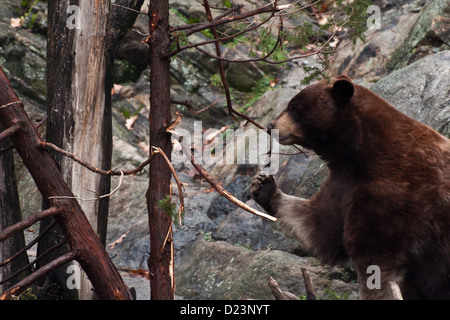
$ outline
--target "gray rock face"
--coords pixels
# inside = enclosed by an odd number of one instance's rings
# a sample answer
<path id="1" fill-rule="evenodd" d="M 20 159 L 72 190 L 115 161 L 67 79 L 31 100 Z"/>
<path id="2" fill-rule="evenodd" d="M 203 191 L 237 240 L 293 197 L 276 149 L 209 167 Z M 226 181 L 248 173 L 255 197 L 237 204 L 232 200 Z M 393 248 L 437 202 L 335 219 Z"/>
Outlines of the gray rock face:
<path id="1" fill-rule="evenodd" d="M 445 136 L 450 137 L 450 87 L 448 79 L 450 79 L 450 51 L 444 51 L 433 55 L 425 57 L 412 64 L 389 75 L 370 87 L 375 92 L 383 97 L 400 111 L 419 121 L 432 127 Z"/>

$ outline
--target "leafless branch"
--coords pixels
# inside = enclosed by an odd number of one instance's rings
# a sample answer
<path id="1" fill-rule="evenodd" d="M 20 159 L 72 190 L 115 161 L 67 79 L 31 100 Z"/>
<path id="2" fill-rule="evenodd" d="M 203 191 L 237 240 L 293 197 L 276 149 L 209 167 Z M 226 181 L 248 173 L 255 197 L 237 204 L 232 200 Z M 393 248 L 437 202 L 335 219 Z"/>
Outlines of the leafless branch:
<path id="1" fill-rule="evenodd" d="M 278 219 L 265 213 L 259 211 L 252 208 L 235 197 L 229 192 L 219 184 L 216 182 L 214 178 L 210 176 L 206 170 L 198 163 L 194 156 L 194 152 L 191 152 L 190 147 L 177 132 L 171 130 L 172 135 L 178 139 L 183 149 L 183 151 L 186 155 L 190 155 L 190 159 L 191 163 L 197 171 L 217 192 L 223 196 L 228 200 L 239 207 L 251 213 L 273 221 Z"/>
<path id="2" fill-rule="evenodd" d="M 207 110 L 211 107 L 218 103 L 218 99 L 216 99 L 216 100 L 207 106 L 199 110 L 195 110 L 191 103 L 190 103 L 186 100 L 187 101 L 171 100 L 172 105 L 173 104 L 184 105 L 191 113 L 195 114 L 199 114 Z"/>
<path id="3" fill-rule="evenodd" d="M 47 142 L 41 141 L 41 146 L 44 148 L 49 148 L 65 156 L 70 158 L 91 171 L 103 175 L 132 175 L 136 174 L 140 172 L 150 163 L 153 158 L 153 155 L 150 155 L 150 157 L 139 165 L 138 167 L 132 170 L 105 170 L 99 169 L 82 160 L 75 155 L 67 151 L 62 149 L 51 143 Z"/>
<path id="4" fill-rule="evenodd" d="M 283 291 L 280 287 L 278 283 L 273 277 L 269 277 L 268 284 L 270 288 L 272 293 L 274 296 L 276 300 L 300 300 L 298 297 L 291 293 L 286 291 Z"/>
<path id="5" fill-rule="evenodd" d="M 270 19 L 272 19 L 274 15 L 273 11 L 272 10 L 272 14 L 261 22 L 257 24 L 252 25 L 240 31 L 229 36 L 221 37 L 222 38 L 216 37 L 214 39 L 196 43 L 183 46 L 177 46 L 177 50 L 175 50 L 169 53 L 166 57 L 171 57 L 186 49 L 193 48 L 197 48 L 201 46 L 204 46 L 208 44 L 215 44 L 219 42 L 226 41 L 233 39 L 234 39 L 240 35 L 247 33 L 256 29 L 267 23 Z"/>
<path id="6" fill-rule="evenodd" d="M 176 31 L 186 30 L 186 36 L 208 29 L 232 22 L 241 20 L 257 15 L 264 13 L 269 13 L 275 11 L 279 11 L 279 9 L 271 3 L 264 6 L 251 11 L 246 12 L 240 15 L 229 17 L 224 17 L 220 19 L 211 21 L 185 25 L 172 27 L 170 30 L 171 32 Z"/>
<path id="7" fill-rule="evenodd" d="M 112 6 L 120 7 L 120 8 L 124 9 L 140 14 L 147 15 L 147 12 L 144 12 L 136 10 L 135 9 L 120 5 L 119 4 L 111 3 Z"/>
<path id="8" fill-rule="evenodd" d="M 66 263 L 75 259 L 77 254 L 73 251 L 71 251 L 54 260 L 32 273 L 27 277 L 22 280 L 12 287 L 4 292 L 0 297 L 0 300 L 4 300 L 11 299 L 12 296 L 20 294 L 25 288 L 56 268 Z"/>
<path id="9" fill-rule="evenodd" d="M 62 211 L 63 211 L 63 207 L 53 206 L 47 209 L 37 212 L 31 215 L 27 218 L 9 227 L 4 229 L 0 234 L 0 242 L 4 240 L 13 234 L 17 232 L 25 229 L 31 226 L 37 222 L 43 219 L 43 218 L 52 216 Z"/>
<path id="10" fill-rule="evenodd" d="M 304 281 L 306 293 L 307 300 L 316 300 L 316 296 L 313 284 L 311 278 L 307 269 L 302 267 L 301 269 Z"/>
<path id="11" fill-rule="evenodd" d="M 48 224 L 44 230 L 40 231 L 38 236 L 37 236 L 25 246 L 18 251 L 13 255 L 0 263 L 0 267 L 2 267 L 7 264 L 9 263 L 18 257 L 37 243 L 56 223 L 55 219 L 54 221 L 53 219 L 52 221 L 49 225 Z"/>
<path id="12" fill-rule="evenodd" d="M 6 129 L 0 133 L 0 141 L 21 130 L 21 125 L 18 123 L 17 123 L 12 126 Z"/>
<path id="13" fill-rule="evenodd" d="M 21 273 L 26 270 L 33 265 L 38 261 L 47 255 L 54 250 L 66 243 L 66 242 L 65 238 L 63 241 L 61 241 L 45 251 L 37 257 L 35 259 L 16 271 L 8 277 L 0 281 L 0 285 L 6 283 Z"/>

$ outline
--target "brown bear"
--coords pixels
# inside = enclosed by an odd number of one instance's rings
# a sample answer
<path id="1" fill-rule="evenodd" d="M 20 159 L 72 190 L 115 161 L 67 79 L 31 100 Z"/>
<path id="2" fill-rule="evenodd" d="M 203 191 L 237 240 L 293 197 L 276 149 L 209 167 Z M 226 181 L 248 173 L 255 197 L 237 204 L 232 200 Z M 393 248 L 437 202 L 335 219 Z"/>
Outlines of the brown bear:
<path id="1" fill-rule="evenodd" d="M 353 264 L 357 273 L 361 299 L 381 299 L 390 297 L 390 284 L 392 280 L 399 284 L 404 299 L 450 299 L 450 141 L 431 128 L 401 113 L 376 94 L 352 81 L 348 76 L 340 75 L 329 83 L 322 81 L 305 88 L 292 99 L 285 110 L 268 125 L 268 129 L 278 129 L 280 144 L 297 144 L 312 150 L 326 162 L 329 169 L 329 176 L 318 192 L 309 200 L 287 195 L 278 188 L 273 177 L 260 174 L 253 179 L 251 189 L 252 198 L 270 214 L 278 218 L 279 223 L 293 236 L 298 239 L 324 263 L 331 265 Z"/>

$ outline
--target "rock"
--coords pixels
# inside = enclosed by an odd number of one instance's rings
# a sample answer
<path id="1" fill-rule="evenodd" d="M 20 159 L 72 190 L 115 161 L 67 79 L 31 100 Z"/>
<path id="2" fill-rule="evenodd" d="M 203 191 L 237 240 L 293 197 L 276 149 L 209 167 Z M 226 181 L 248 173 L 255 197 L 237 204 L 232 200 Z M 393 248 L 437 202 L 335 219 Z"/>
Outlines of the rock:
<path id="1" fill-rule="evenodd" d="M 355 79 L 365 78 L 367 82 L 375 82 L 392 71 L 404 67 L 420 58 L 440 51 L 449 49 L 450 37 L 449 25 L 450 17 L 450 0 L 436 0 L 427 2 L 419 0 L 399 2 L 395 4 L 391 1 L 381 1 L 383 11 L 381 15 L 381 28 L 368 30 L 365 34 L 367 39 L 365 45 L 358 45 L 354 51 L 346 39 L 338 46 L 343 49 L 338 51 L 329 72 L 332 77 L 344 73 Z"/>
<path id="2" fill-rule="evenodd" d="M 332 278 L 345 278 L 344 274 L 332 269 L 319 267 L 314 258 L 299 257 L 279 250 L 252 251 L 220 241 L 216 242 L 207 242 L 199 239 L 191 248 L 183 260 L 175 263 L 177 294 L 192 299 L 240 299 L 244 298 L 261 299 L 274 299 L 267 283 L 270 276 L 277 280 L 281 288 L 303 298 L 306 294 L 300 268 L 305 267 L 309 272 L 317 294 L 321 298 L 329 298 L 329 294 L 335 294 L 340 297 L 353 298 L 358 297 L 356 284 L 350 280 L 344 292 L 339 290 L 343 287 L 340 282 L 333 284 Z"/>
<path id="3" fill-rule="evenodd" d="M 147 44 L 141 42 L 145 39 L 145 35 L 148 34 L 148 17 L 144 15 L 138 15 L 135 23 L 133 27 L 136 31 L 129 30 L 122 40 L 116 53 L 116 58 L 128 61 L 135 66 L 138 70 L 142 71 L 148 66 L 150 61 L 149 52 L 149 48 Z M 147 8 L 143 4 L 142 9 Z"/>
<path id="4" fill-rule="evenodd" d="M 375 92 L 383 97 L 400 111 L 432 127 L 444 135 L 450 138 L 450 100 L 448 79 L 450 78 L 450 50 L 427 56 L 408 66 L 389 75 L 370 87 Z"/>
<path id="5" fill-rule="evenodd" d="M 397 49 L 393 54 L 388 67 L 393 70 L 402 68 L 415 61 L 427 55 L 435 53 L 439 51 L 450 49 L 450 0 L 436 0 L 430 2 L 425 6 L 413 28 L 406 39 Z"/>
<path id="6" fill-rule="evenodd" d="M 390 60 L 393 53 L 400 48 L 419 17 L 419 13 L 404 12 L 404 8 L 395 8 L 382 13 L 381 18 L 381 28 L 368 30 L 365 34 L 366 40 L 365 45 L 359 45 L 353 48 L 348 39 L 340 43 L 338 49 L 342 49 L 335 55 L 329 74 L 333 77 L 343 73 L 347 74 L 353 79 L 366 78 L 368 82 L 375 81 L 387 73 L 386 65 Z"/>

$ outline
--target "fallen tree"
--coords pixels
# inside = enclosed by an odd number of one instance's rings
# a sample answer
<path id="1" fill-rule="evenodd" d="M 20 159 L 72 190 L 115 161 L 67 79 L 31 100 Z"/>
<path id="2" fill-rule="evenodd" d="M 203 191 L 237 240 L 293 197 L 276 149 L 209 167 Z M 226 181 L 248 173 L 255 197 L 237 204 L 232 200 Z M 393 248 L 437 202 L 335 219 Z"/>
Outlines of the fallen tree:
<path id="1" fill-rule="evenodd" d="M 9 137 L 35 182 L 38 189 L 44 198 L 49 200 L 50 208 L 33 214 L 28 219 L 8 227 L 0 233 L 0 241 L 3 241 L 13 234 L 46 217 L 53 216 L 63 231 L 65 237 L 64 241 L 70 245 L 70 251 L 42 267 L 7 290 L 0 296 L 2 300 L 9 299 L 14 295 L 18 295 L 32 283 L 56 268 L 72 260 L 78 261 L 88 276 L 94 288 L 100 299 L 121 300 L 132 299 L 132 295 L 120 276 L 116 268 L 92 228 L 79 204 L 64 181 L 59 169 L 55 162 L 46 149 L 44 143 L 24 110 L 23 105 L 12 88 L 12 86 L 0 67 L 0 121 L 5 129 L 0 135 L 0 140 Z"/>

